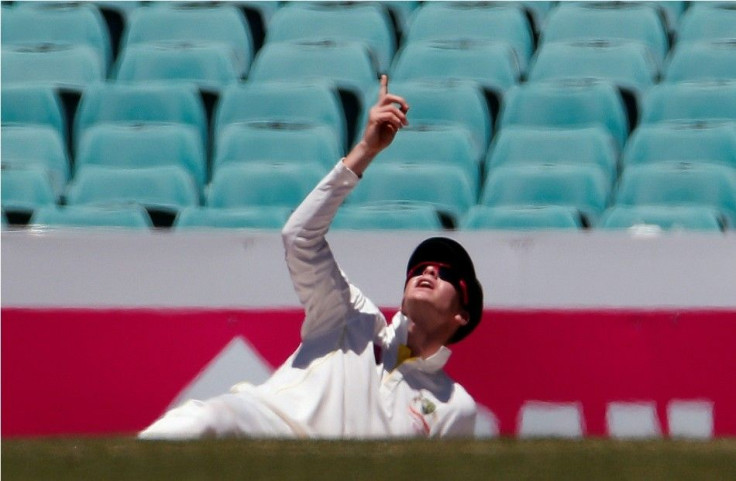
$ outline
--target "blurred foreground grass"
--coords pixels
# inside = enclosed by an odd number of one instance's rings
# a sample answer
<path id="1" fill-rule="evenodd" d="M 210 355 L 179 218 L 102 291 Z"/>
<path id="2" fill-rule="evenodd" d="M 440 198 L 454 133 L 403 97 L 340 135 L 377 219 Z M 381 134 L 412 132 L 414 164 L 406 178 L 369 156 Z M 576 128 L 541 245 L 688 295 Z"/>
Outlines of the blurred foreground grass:
<path id="1" fill-rule="evenodd" d="M 620 441 L 597 439 L 578 441 L 543 440 L 525 441 L 508 439 L 475 441 L 275 441 L 229 440 L 173 443 L 167 442 L 142 442 L 127 438 L 81 439 L 2 440 L 2 477 L 4 481 L 63 480 L 174 480 L 178 481 L 227 480 L 389 480 L 427 479 L 469 481 L 473 480 L 624 481 L 630 480 L 667 481 L 721 481 L 736 480 L 736 439 L 695 442 L 666 440 L 652 441 Z"/>

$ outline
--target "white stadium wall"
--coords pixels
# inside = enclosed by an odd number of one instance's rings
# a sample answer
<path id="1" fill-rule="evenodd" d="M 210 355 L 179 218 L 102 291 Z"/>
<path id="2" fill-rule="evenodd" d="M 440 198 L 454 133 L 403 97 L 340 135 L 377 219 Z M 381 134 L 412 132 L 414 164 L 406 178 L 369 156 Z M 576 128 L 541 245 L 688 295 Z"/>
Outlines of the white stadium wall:
<path id="1" fill-rule="evenodd" d="M 732 234 L 673 233 L 659 236 L 631 236 L 625 233 L 465 233 L 452 233 L 471 253 L 485 291 L 485 319 L 474 335 L 454 347 L 447 371 L 467 388 L 481 406 L 478 436 L 637 437 L 678 436 L 701 438 L 736 435 L 736 386 L 732 381 L 736 360 L 736 237 Z M 133 434 L 175 403 L 221 393 L 237 382 L 261 382 L 297 346 L 301 308 L 289 282 L 279 233 L 224 232 L 166 233 L 71 231 L 4 231 L 2 237 L 2 435 L 7 436 L 86 434 Z M 328 239 L 346 275 L 390 315 L 399 306 L 406 259 L 425 233 L 376 233 L 333 232 Z"/>

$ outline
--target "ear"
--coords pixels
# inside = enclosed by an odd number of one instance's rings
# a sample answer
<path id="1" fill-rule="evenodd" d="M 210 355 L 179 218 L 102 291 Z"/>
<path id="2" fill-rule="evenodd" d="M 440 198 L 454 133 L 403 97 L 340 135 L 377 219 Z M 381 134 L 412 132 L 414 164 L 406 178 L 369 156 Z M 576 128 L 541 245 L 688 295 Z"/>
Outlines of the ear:
<path id="1" fill-rule="evenodd" d="M 463 326 L 468 324 L 469 320 L 469 312 L 465 310 L 461 310 L 461 311 L 457 313 L 454 317 L 455 322 L 458 327 Z"/>

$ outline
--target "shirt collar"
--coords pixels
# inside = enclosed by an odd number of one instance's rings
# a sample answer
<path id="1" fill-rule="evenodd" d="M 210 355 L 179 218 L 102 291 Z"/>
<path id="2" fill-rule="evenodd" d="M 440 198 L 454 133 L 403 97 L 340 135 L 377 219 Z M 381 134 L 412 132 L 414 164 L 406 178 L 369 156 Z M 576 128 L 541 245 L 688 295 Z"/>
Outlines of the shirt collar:
<path id="1" fill-rule="evenodd" d="M 451 354 L 451 350 L 445 346 L 441 346 L 436 352 L 426 358 L 413 357 L 406 360 L 406 362 L 414 366 L 418 369 L 425 372 L 435 372 L 444 368 Z M 407 341 L 408 333 L 408 327 L 409 319 L 401 311 L 397 312 L 391 323 L 396 326 L 396 335 L 400 344 L 405 346 Z"/>

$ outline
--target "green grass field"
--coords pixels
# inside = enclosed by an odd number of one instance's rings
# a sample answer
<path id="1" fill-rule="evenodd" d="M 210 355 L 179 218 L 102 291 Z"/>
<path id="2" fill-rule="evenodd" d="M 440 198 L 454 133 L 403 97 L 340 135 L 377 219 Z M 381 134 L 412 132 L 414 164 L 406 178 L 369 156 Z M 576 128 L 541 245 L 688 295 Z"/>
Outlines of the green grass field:
<path id="1" fill-rule="evenodd" d="M 663 440 L 638 442 L 595 439 L 580 441 L 539 440 L 523 441 L 506 439 L 483 441 L 269 441 L 235 440 L 176 443 L 162 442 L 142 442 L 126 438 L 92 439 L 69 439 L 2 440 L 2 477 L 3 481 L 62 480 L 173 480 L 178 481 L 237 480 L 414 480 L 418 479 L 470 481 L 475 480 L 622 481 L 633 480 L 662 481 L 727 481 L 736 480 L 736 439 L 696 442 Z"/>

